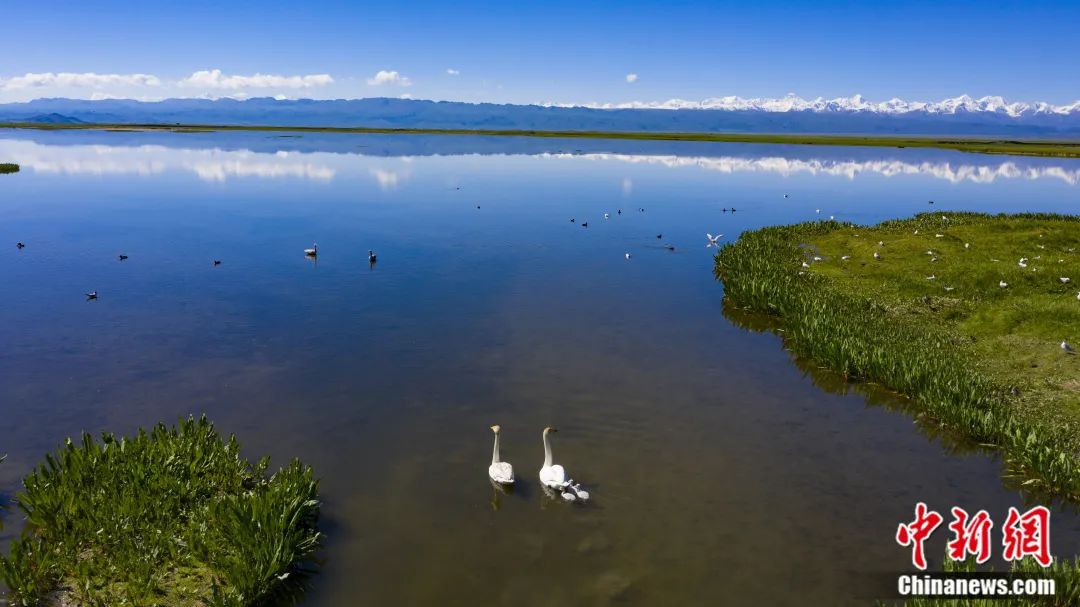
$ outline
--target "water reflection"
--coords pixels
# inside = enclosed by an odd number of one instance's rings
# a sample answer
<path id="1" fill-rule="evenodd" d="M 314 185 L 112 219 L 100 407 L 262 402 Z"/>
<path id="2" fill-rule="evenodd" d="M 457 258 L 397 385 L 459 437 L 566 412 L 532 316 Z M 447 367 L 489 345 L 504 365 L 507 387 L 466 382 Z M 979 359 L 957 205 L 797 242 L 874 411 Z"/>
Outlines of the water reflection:
<path id="1" fill-rule="evenodd" d="M 965 182 L 989 184 L 1001 179 L 1058 179 L 1070 185 L 1080 184 L 1080 169 L 1071 170 L 1060 166 L 1026 166 L 1014 160 L 993 161 L 992 157 L 979 163 L 961 164 L 954 162 L 911 162 L 895 159 L 872 160 L 836 159 L 805 159 L 777 156 L 755 157 L 694 157 L 618 154 L 564 154 L 543 154 L 552 158 L 581 158 L 597 161 L 613 161 L 637 164 L 654 164 L 672 168 L 691 167 L 728 174 L 741 172 L 771 173 L 786 177 L 801 173 L 845 177 L 851 180 L 868 173 L 889 177 L 902 176 L 927 176 L 955 183 Z M 626 179 L 623 190 L 628 192 L 633 183 Z"/>
<path id="2" fill-rule="evenodd" d="M 868 174 L 886 177 L 924 176 L 952 183 L 992 184 L 1002 180 L 1056 180 L 1075 187 L 1080 181 L 1080 167 L 1074 162 L 1043 158 L 1022 158 L 972 154 L 940 150 L 873 148 L 816 148 L 746 144 L 684 144 L 678 149 L 662 142 L 629 142 L 637 146 L 633 152 L 618 152 L 629 144 L 623 141 L 576 141 L 572 152 L 564 150 L 567 141 L 517 138 L 491 138 L 503 146 L 477 145 L 486 139 L 445 136 L 310 135 L 254 139 L 251 133 L 212 134 L 233 144 L 213 148 L 191 147 L 192 140 L 174 134 L 152 133 L 122 133 L 125 142 L 154 142 L 135 145 L 104 145 L 99 142 L 111 133 L 0 130 L 0 152 L 27 170 L 43 173 L 150 176 L 169 171 L 189 171 L 203 180 L 220 182 L 231 178 L 300 179 L 328 181 L 338 175 L 368 170 L 381 190 L 394 190 L 410 174 L 405 171 L 366 167 L 357 159 L 361 156 L 394 157 L 407 164 L 419 156 L 444 155 L 536 155 L 544 158 L 697 169 L 725 174 L 752 173 L 789 177 L 799 175 L 843 177 L 851 181 Z M 633 178 L 622 178 L 623 195 L 634 192 Z"/>
<path id="3" fill-rule="evenodd" d="M 0 313 L 0 454 L 0 495 L 16 492 L 21 477 L 67 436 L 107 429 L 120 432 L 204 411 L 255 456 L 270 455 L 277 464 L 298 456 L 322 477 L 326 558 L 305 606 L 471 604 L 557 605 L 869 604 L 855 587 L 876 573 L 911 566 L 892 538 L 916 501 L 1000 512 L 1026 499 L 1001 485 L 999 461 L 914 430 L 902 400 L 792 359 L 772 336 L 745 330 L 725 320 L 704 233 L 727 233 L 814 217 L 817 206 L 864 222 L 922 211 L 931 197 L 962 211 L 1076 211 L 1080 190 L 1054 177 L 948 181 L 917 172 L 854 174 L 706 169 L 698 159 L 837 163 L 888 160 L 910 165 L 1080 169 L 1080 161 L 994 157 L 937 151 L 430 136 L 269 136 L 265 133 L 164 134 L 0 131 L 0 158 L 23 162 L 26 171 L 0 179 L 0 274 L 7 289 Z M 552 424 L 564 431 L 558 454 L 594 496 L 582 509 L 546 497 L 535 478 L 543 457 L 539 431 Z M 506 457 L 521 473 L 512 494 L 495 493 L 486 475 L 492 422 L 504 424 Z M 1080 519 L 1055 507 L 1055 554 L 1074 555 L 1080 542 Z M 318 267 L 301 252 L 315 240 L 319 245 Z M 729 310 L 731 321 L 760 330 L 762 326 Z M 81 297 L 89 289 L 102 292 L 94 306 Z M 367 265 L 367 249 L 378 252 L 379 266 Z"/>

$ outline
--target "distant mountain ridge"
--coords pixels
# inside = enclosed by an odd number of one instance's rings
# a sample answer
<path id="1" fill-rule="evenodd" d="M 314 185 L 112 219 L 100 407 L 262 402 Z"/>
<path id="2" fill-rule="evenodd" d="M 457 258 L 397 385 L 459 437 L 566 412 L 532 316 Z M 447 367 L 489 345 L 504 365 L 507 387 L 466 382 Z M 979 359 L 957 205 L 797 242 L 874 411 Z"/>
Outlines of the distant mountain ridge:
<path id="1" fill-rule="evenodd" d="M 591 104 L 544 104 L 556 107 L 587 107 L 599 109 L 696 109 L 711 110 L 785 112 L 802 111 L 825 112 L 866 112 L 886 114 L 902 114 L 914 112 L 924 112 L 930 114 L 985 113 L 997 113 L 1015 117 L 1045 114 L 1068 115 L 1080 114 L 1080 99 L 1070 104 L 1056 105 L 1044 102 L 1009 102 L 1000 96 L 986 96 L 977 99 L 964 95 L 935 102 L 908 101 L 897 98 L 882 102 L 869 102 L 861 95 L 829 99 L 820 97 L 808 100 L 792 94 L 782 98 L 745 98 L 729 96 L 693 101 L 674 99 L 662 102 L 638 102 Z"/>
<path id="2" fill-rule="evenodd" d="M 50 122 L 193 124 L 459 129 L 517 129 L 528 130 L 777 133 L 825 133 L 881 135 L 941 135 L 1009 137 L 1080 138 L 1080 102 L 1059 106 L 1043 103 L 1008 102 L 999 97 L 974 98 L 963 96 L 934 103 L 901 101 L 870 102 L 857 95 L 849 98 L 807 100 L 794 96 L 777 99 L 749 99 L 726 97 L 696 102 L 675 100 L 653 104 L 598 104 L 588 105 L 548 104 L 521 105 L 376 98 L 330 100 L 255 98 L 241 100 L 180 98 L 152 102 L 118 99 L 95 100 L 39 99 L 30 102 L 0 104 L 0 121 Z"/>

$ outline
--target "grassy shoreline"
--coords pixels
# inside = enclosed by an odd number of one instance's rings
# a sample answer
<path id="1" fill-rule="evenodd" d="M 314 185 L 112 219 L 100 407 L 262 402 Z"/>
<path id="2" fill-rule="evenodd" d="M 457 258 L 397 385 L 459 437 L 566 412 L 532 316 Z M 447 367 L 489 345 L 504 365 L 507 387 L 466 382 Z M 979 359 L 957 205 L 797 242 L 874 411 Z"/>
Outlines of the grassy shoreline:
<path id="1" fill-rule="evenodd" d="M 13 163 L 0 163 L 0 174 L 7 174 L 16 173 L 20 171 L 20 165 Z"/>
<path id="2" fill-rule="evenodd" d="M 554 138 L 575 138 L 662 141 L 682 141 L 832 146 L 939 148 L 975 153 L 1070 158 L 1080 158 L 1080 140 L 1022 140 L 998 138 L 906 136 L 861 136 L 857 135 L 667 132 L 571 131 L 556 131 L 513 129 L 436 129 L 414 128 L 324 127 L 300 126 L 168 124 L 124 124 L 90 123 L 67 124 L 17 122 L 0 123 L 0 128 L 50 130 L 160 131 L 190 133 L 225 131 L 305 132 L 324 133 L 461 135 Z"/>
<path id="3" fill-rule="evenodd" d="M 222 438 L 206 418 L 184 420 L 171 429 L 162 424 L 127 438 L 104 433 L 98 442 L 85 433 L 79 442 L 69 440 L 26 477 L 13 505 L 26 517 L 26 528 L 0 559 L 0 578 L 9 590 L 7 604 L 28 607 L 42 605 L 135 605 L 245 607 L 297 591 L 306 571 L 305 564 L 320 544 L 318 486 L 311 469 L 296 460 L 271 475 L 267 458 L 253 464 L 242 457 L 235 437 Z"/>
<path id="4" fill-rule="evenodd" d="M 923 418 L 1002 453 L 1009 474 L 1030 490 L 1080 502 L 1080 358 L 1060 350 L 1060 340 L 1080 341 L 1080 306 L 1073 283 L 1060 284 L 1059 277 L 1080 278 L 1080 217 L 1045 215 L 992 216 L 949 212 L 927 214 L 870 227 L 827 221 L 765 228 L 746 233 L 717 252 L 715 271 L 734 305 L 780 317 L 786 343 L 799 355 L 808 357 L 849 378 L 878 382 L 911 398 Z M 1017 264 L 1021 256 L 1031 257 L 1026 269 Z"/>

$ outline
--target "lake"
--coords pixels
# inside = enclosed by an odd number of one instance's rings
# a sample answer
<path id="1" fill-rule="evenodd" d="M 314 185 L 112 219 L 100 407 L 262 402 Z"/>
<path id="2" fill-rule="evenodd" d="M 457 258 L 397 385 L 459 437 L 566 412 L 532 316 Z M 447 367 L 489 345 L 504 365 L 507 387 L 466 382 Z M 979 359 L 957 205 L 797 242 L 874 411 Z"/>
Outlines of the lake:
<path id="1" fill-rule="evenodd" d="M 303 605 L 863 605 L 892 591 L 897 573 L 911 569 L 910 551 L 895 544 L 896 525 L 911 520 L 918 500 L 945 514 L 951 506 L 988 510 L 999 526 L 1008 507 L 1033 503 L 1003 482 L 998 459 L 917 426 L 899 398 L 867 386 L 852 386 L 785 351 L 779 338 L 724 305 L 705 232 L 736 238 L 744 229 L 822 218 L 868 223 L 929 210 L 1077 212 L 1080 208 L 1080 160 L 985 156 L 934 150 L 403 135 L 0 131 L 0 160 L 20 163 L 20 174 L 0 176 L 0 413 L 1 494 L 10 498 L 25 473 L 66 438 L 83 430 L 124 432 L 205 412 L 223 432 L 237 433 L 249 457 L 269 454 L 278 466 L 298 456 L 321 476 L 327 544 Z M 556 426 L 554 456 L 593 496 L 585 506 L 551 500 L 540 490 L 541 429 Z M 494 424 L 502 424 L 502 452 L 520 478 L 512 493 L 497 493 L 486 478 Z M 1052 553 L 1070 558 L 1080 547 L 1080 517 L 1054 504 Z M 947 533 L 943 525 L 927 551 L 933 569 L 941 566 Z M 0 543 L 5 549 L 19 518 L 9 512 Z M 302 253 L 317 241 L 317 261 Z"/>

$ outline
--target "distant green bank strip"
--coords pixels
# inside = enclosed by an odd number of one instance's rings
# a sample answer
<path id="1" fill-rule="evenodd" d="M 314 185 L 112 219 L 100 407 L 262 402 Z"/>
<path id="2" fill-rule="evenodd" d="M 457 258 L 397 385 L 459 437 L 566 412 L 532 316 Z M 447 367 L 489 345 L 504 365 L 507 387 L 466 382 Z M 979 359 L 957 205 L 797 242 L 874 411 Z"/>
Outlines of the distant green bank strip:
<path id="1" fill-rule="evenodd" d="M 746 233 L 717 252 L 715 269 L 731 305 L 778 316 L 785 342 L 795 353 L 816 361 L 849 378 L 880 383 L 911 398 L 912 407 L 922 419 L 1001 452 L 1011 481 L 1035 492 L 1080 502 L 1080 358 L 1060 345 L 1080 343 L 1080 217 L 1051 215 L 998 215 L 940 212 L 869 226 L 828 221 L 769 227 Z"/>
<path id="2" fill-rule="evenodd" d="M 261 126 L 226 125 L 42 123 L 10 122 L 0 124 L 0 128 L 19 128 L 49 130 L 84 130 L 167 131 L 191 133 L 221 131 L 253 131 L 330 133 L 461 135 L 558 138 L 614 139 L 656 141 L 689 141 L 786 144 L 794 145 L 940 148 L 976 153 L 1055 157 L 1080 157 L 1080 141 L 1021 140 L 960 138 L 777 134 L 583 131 L 566 131 L 479 129 L 440 129 L 341 127 Z"/>
<path id="3" fill-rule="evenodd" d="M 85 434 L 78 442 L 70 440 L 26 477 L 14 504 L 26 520 L 25 529 L 0 559 L 0 578 L 9 590 L 6 604 L 27 607 L 135 605 L 242 607 L 284 600 L 299 593 L 310 556 L 320 545 L 318 486 L 311 469 L 295 461 L 270 475 L 266 458 L 254 464 L 241 457 L 236 439 L 220 437 L 209 420 L 186 419 L 173 428 L 162 425 L 128 438 L 105 434 L 98 441 Z"/>
<path id="4" fill-rule="evenodd" d="M 19 172 L 20 168 L 19 164 L 9 163 L 0 163 L 0 174 L 6 174 L 15 173 Z"/>

